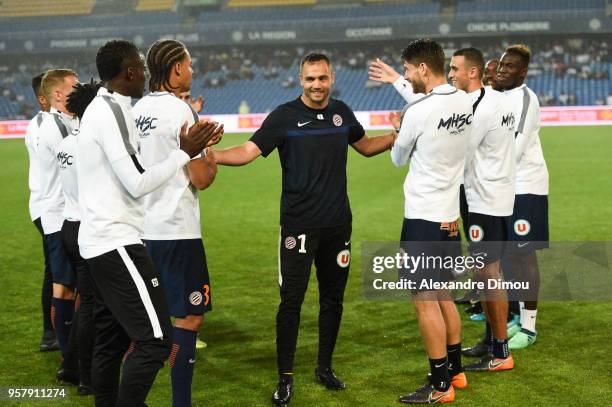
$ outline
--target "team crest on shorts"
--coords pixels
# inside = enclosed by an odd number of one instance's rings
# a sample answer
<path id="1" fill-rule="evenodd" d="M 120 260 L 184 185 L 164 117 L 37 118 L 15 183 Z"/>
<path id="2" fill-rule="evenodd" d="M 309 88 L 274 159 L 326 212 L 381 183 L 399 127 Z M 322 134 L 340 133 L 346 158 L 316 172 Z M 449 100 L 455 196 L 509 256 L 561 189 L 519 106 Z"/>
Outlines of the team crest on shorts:
<path id="1" fill-rule="evenodd" d="M 285 245 L 286 249 L 290 250 L 294 248 L 296 248 L 295 247 L 297 243 L 295 238 L 291 236 L 290 236 L 285 239 Z"/>
<path id="2" fill-rule="evenodd" d="M 349 267 L 350 259 L 350 251 L 347 249 L 340 251 L 337 256 L 337 263 L 340 267 L 345 268 Z"/>
<path id="3" fill-rule="evenodd" d="M 525 236 L 529 234 L 531 228 L 530 224 L 527 220 L 523 219 L 519 219 L 514 222 L 514 230 L 517 235 L 521 236 Z"/>
<path id="4" fill-rule="evenodd" d="M 189 296 L 189 301 L 192 305 L 197 306 L 201 304 L 203 298 L 201 293 L 198 291 L 193 291 Z"/>
<path id="5" fill-rule="evenodd" d="M 158 279 L 157 278 L 153 278 L 151 281 L 152 286 L 154 287 L 158 287 L 159 285 Z"/>
<path id="6" fill-rule="evenodd" d="M 340 115 L 336 114 L 334 114 L 332 119 L 335 126 L 341 126 L 343 122 L 342 117 Z"/>
<path id="7" fill-rule="evenodd" d="M 484 236 L 484 232 L 482 228 L 478 225 L 471 225 L 469 229 L 469 236 L 470 240 L 474 242 L 478 242 L 482 240 Z"/>

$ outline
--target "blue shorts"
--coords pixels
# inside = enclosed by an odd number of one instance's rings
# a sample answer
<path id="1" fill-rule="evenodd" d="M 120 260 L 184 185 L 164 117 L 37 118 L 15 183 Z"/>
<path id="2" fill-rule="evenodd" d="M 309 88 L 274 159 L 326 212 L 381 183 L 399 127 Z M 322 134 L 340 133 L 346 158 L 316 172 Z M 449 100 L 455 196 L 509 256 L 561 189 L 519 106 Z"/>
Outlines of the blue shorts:
<path id="1" fill-rule="evenodd" d="M 188 315 L 200 315 L 212 310 L 211 290 L 203 243 L 201 239 L 185 239 L 183 240 L 145 240 L 145 246 L 154 264 L 162 279 L 171 316 L 182 318 Z"/>
<path id="2" fill-rule="evenodd" d="M 511 228 L 511 220 L 510 216 L 501 217 L 470 212 L 468 216 L 468 230 L 467 235 L 470 242 L 468 248 L 472 257 L 483 256 L 483 260 L 484 264 L 489 264 L 501 259 L 506 249 L 507 243 L 506 241 L 509 235 Z"/>
<path id="3" fill-rule="evenodd" d="M 60 231 L 50 234 L 44 235 L 45 244 L 47 245 L 49 262 L 53 279 L 53 283 L 60 284 L 69 287 L 75 287 L 76 283 L 76 278 L 75 273 L 69 260 L 68 254 L 64 246 L 62 237 Z"/>
<path id="4" fill-rule="evenodd" d="M 448 266 L 448 262 L 441 262 L 437 259 L 456 258 L 462 257 L 460 237 L 458 226 L 458 221 L 441 223 L 418 219 L 405 219 L 403 223 L 400 246 L 404 252 L 410 256 L 418 256 L 427 261 L 424 266 L 416 267 L 412 270 L 399 268 L 399 278 L 408 280 L 415 283 L 415 287 L 411 291 L 415 293 L 423 291 L 436 291 L 428 288 L 423 288 L 422 283 L 425 280 L 433 282 L 445 282 L 454 280 L 453 267 Z"/>
<path id="5" fill-rule="evenodd" d="M 548 197 L 545 195 L 523 194 L 515 196 L 514 211 L 512 216 L 508 240 L 512 243 L 509 245 L 511 253 L 526 253 L 536 250 L 544 249 L 549 247 L 548 206 Z"/>

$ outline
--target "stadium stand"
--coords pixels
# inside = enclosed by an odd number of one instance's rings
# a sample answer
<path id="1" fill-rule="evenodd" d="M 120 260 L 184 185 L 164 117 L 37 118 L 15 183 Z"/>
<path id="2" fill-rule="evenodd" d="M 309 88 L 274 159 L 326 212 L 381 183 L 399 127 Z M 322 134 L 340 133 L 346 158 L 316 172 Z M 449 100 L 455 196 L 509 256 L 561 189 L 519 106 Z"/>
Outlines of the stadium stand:
<path id="1" fill-rule="evenodd" d="M 96 0 L 30 0 L 26 1 L 22 0 L 3 0 L 0 4 L 0 17 L 20 17 L 43 16 L 78 15 L 90 14 Z"/>
<path id="2" fill-rule="evenodd" d="M 27 39 L 42 36 L 77 39 L 80 32 L 93 32 L 100 38 L 116 37 L 137 38 L 139 34 L 155 35 L 181 33 L 184 27 L 220 27 L 231 23 L 239 29 L 246 27 L 269 29 L 287 21 L 309 26 L 311 20 L 318 27 L 333 26 L 334 22 L 348 21 L 358 27 L 375 20 L 380 22 L 401 20 L 402 24 L 425 21 L 491 21 L 496 17 L 523 19 L 533 15 L 544 16 L 548 13 L 576 16 L 602 17 L 605 13 L 606 0 L 451 0 L 447 1 L 395 0 L 305 0 L 281 1 L 286 7 L 273 7 L 279 0 L 199 0 L 190 3 L 216 6 L 187 8 L 184 1 L 170 0 L 0 0 L 0 37 Z M 304 52 L 313 48 L 320 48 L 331 55 L 337 72 L 336 92 L 356 110 L 377 110 L 396 109 L 401 101 L 392 89 L 367 81 L 366 67 L 370 59 L 381 56 L 401 71 L 399 54 L 408 39 L 384 42 L 356 38 L 345 43 L 307 44 L 296 42 L 292 45 L 254 44 L 215 46 L 197 38 L 188 42 L 194 58 L 194 94 L 203 94 L 206 99 L 206 111 L 210 113 L 236 113 L 242 101 L 246 101 L 253 113 L 268 111 L 299 92 L 298 63 Z M 604 33 L 587 35 L 568 34 L 516 35 L 508 38 L 491 32 L 491 36 L 440 38 L 447 52 L 473 45 L 483 50 L 487 58 L 499 57 L 509 42 L 526 42 L 534 51 L 528 82 L 544 104 L 581 105 L 605 104 L 612 94 L 612 65 L 608 51 L 609 36 Z M 54 49 L 55 56 L 43 48 L 31 53 L 21 53 L 0 59 L 0 118 L 22 118 L 30 115 L 37 104 L 29 87 L 30 77 L 51 67 L 77 67 L 81 80 L 88 80 L 96 70 L 92 48 L 75 54 L 75 49 Z M 140 46 L 144 49 L 149 45 L 145 40 Z"/>
<path id="3" fill-rule="evenodd" d="M 315 21 L 345 19 L 400 16 L 412 17 L 416 19 L 439 13 L 439 3 L 425 3 L 423 4 L 389 4 L 367 5 L 351 7 L 326 7 L 322 8 L 304 7 L 283 7 L 277 8 L 260 6 L 256 8 L 240 8 L 206 12 L 200 13 L 199 23 L 207 23 L 221 21 L 256 21 L 261 22 L 287 20 L 311 20 Z"/>
<path id="4" fill-rule="evenodd" d="M 602 9 L 605 4 L 605 0 L 541 0 L 537 1 L 529 0 L 499 0 L 495 1 L 485 0 L 461 0 L 458 4 L 457 13 L 485 13 L 508 12 L 521 12 L 530 13 L 536 11 L 556 11 L 573 10 L 596 9 Z"/>
<path id="5" fill-rule="evenodd" d="M 569 17 L 574 17 L 583 14 L 591 15 L 595 10 L 598 14 L 603 12 L 605 5 L 605 0 L 540 0 L 536 1 L 530 0 L 499 0 L 495 1 L 483 0 L 460 0 L 457 5 L 456 14 L 456 18 L 461 20 L 482 21 L 489 21 L 493 19 L 507 18 L 524 19 L 536 15 L 540 18 L 545 18 L 551 15 L 565 15 Z"/>
<path id="6" fill-rule="evenodd" d="M 246 99 L 252 113 L 270 111 L 278 104 L 297 96 L 299 91 L 298 67 L 300 56 L 308 50 L 304 46 L 264 47 L 205 48 L 191 47 L 194 64 L 194 79 L 192 93 L 205 95 L 207 113 L 237 113 L 240 103 Z M 483 49 L 487 58 L 499 57 L 509 42 L 525 41 L 531 44 L 534 54 L 528 78 L 529 85 L 539 96 L 543 105 L 585 105 L 604 104 L 612 91 L 611 81 L 612 67 L 605 37 L 587 39 L 575 37 L 553 37 L 535 40 L 530 38 L 496 39 L 493 45 L 490 39 L 468 40 L 442 40 L 444 47 L 449 50 L 472 45 Z M 393 90 L 367 81 L 367 64 L 370 59 L 380 56 L 393 63 L 397 70 L 401 70 L 400 51 L 404 43 L 400 41 L 391 43 L 355 43 L 339 46 L 326 45 L 318 47 L 331 55 L 336 71 L 336 91 L 354 110 L 384 110 L 397 108 L 402 102 Z M 0 82 L 0 116 L 4 118 L 27 117 L 36 104 L 29 86 L 29 80 L 35 73 L 54 66 L 77 66 L 81 80 L 88 80 L 95 71 L 94 55 L 63 55 L 43 58 L 30 56 L 5 65 L 0 63 L 0 69 L 3 73 Z M 84 65 L 83 60 L 91 61 Z"/>

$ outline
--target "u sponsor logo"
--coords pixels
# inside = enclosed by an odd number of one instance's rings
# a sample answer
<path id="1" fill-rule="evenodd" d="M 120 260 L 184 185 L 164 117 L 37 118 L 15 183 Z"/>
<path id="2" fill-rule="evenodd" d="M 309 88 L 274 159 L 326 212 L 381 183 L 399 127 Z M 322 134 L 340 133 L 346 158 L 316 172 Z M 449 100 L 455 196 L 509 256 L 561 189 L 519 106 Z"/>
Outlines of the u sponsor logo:
<path id="1" fill-rule="evenodd" d="M 478 225 L 471 225 L 469 229 L 469 236 L 470 240 L 474 242 L 478 242 L 482 240 L 484 236 L 484 232 L 482 228 Z"/>
<path id="2" fill-rule="evenodd" d="M 527 220 L 523 219 L 519 219 L 514 222 L 514 230 L 517 235 L 521 236 L 525 236 L 529 234 L 531 228 L 530 224 Z"/>
<path id="3" fill-rule="evenodd" d="M 345 268 L 349 267 L 350 261 L 350 251 L 347 249 L 340 251 L 337 256 L 337 263 L 340 267 Z"/>

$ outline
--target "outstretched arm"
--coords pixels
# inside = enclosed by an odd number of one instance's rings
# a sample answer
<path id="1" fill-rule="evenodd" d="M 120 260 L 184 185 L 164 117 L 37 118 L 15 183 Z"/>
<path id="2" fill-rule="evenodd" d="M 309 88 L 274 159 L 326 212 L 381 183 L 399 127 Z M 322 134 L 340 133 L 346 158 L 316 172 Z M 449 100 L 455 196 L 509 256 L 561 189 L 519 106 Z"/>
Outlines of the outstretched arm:
<path id="1" fill-rule="evenodd" d="M 249 163 L 261 155 L 261 151 L 254 142 L 248 141 L 243 144 L 222 150 L 215 150 L 214 155 L 216 163 L 221 165 L 232 166 L 241 166 Z"/>
<path id="2" fill-rule="evenodd" d="M 391 149 L 397 137 L 397 133 L 393 130 L 392 132 L 382 136 L 374 137 L 369 137 L 367 134 L 357 141 L 351 144 L 352 147 L 362 155 L 366 157 L 370 157 L 376 155 L 385 151 Z"/>
<path id="3" fill-rule="evenodd" d="M 167 159 L 145 170 L 140 164 L 138 157 L 133 147 L 128 144 L 128 151 L 120 133 L 112 137 L 106 137 L 103 146 L 104 151 L 111 162 L 111 167 L 126 189 L 133 197 L 138 198 L 150 193 L 166 182 L 181 168 L 189 162 L 190 158 L 198 154 L 215 135 L 219 130 L 216 123 L 203 120 L 193 125 L 187 132 L 187 122 L 182 126 L 180 136 L 180 150 L 175 150 L 171 152 Z"/>
<path id="4" fill-rule="evenodd" d="M 371 62 L 368 73 L 369 75 L 369 79 L 375 81 L 383 83 L 392 84 L 396 90 L 408 103 L 412 103 L 424 96 L 423 94 L 415 94 L 410 83 L 397 72 L 389 65 L 378 58 Z"/>

